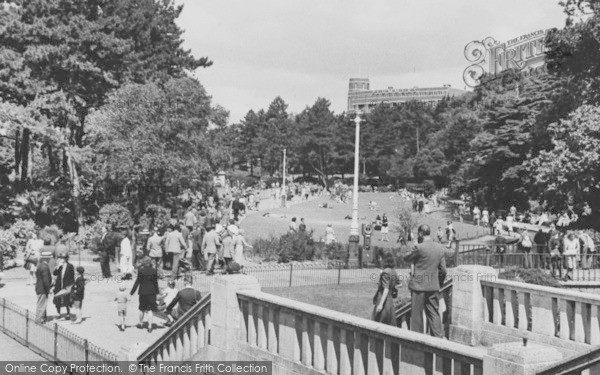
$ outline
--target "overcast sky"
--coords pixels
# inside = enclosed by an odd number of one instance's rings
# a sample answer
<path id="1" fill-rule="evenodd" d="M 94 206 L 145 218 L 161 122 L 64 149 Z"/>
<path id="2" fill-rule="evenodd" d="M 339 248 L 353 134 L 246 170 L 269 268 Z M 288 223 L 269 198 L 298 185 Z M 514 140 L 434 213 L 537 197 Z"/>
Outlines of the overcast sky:
<path id="1" fill-rule="evenodd" d="M 210 68 L 196 70 L 196 75 L 216 103 L 231 111 L 230 122 L 237 122 L 251 109 L 266 108 L 276 96 L 281 96 L 289 105 L 289 112 L 297 113 L 320 97 L 329 99 L 335 112 L 346 111 L 348 79 L 352 77 L 370 77 L 371 89 L 426 87 L 448 84 L 463 89 L 462 72 L 468 65 L 463 53 L 466 44 L 489 36 L 505 41 L 536 30 L 564 26 L 565 15 L 556 0 L 331 0 L 177 0 L 185 6 L 178 23 L 184 30 L 185 47 L 190 48 L 195 56 L 208 56 L 214 63 Z"/>

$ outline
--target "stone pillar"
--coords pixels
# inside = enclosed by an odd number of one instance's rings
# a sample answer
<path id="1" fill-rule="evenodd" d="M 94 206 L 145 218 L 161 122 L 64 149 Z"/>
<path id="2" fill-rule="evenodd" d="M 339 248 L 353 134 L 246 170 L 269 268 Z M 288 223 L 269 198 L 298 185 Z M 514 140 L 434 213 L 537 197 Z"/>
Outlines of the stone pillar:
<path id="1" fill-rule="evenodd" d="M 211 297 L 211 345 L 226 352 L 232 353 L 237 347 L 237 343 L 245 332 L 244 327 L 243 317 L 237 295 L 237 291 L 242 290 L 251 290 L 260 291 L 260 286 L 256 278 L 248 275 L 238 274 L 223 276 L 215 276 L 212 286 Z"/>
<path id="2" fill-rule="evenodd" d="M 494 345 L 483 358 L 483 374 L 506 375 L 535 375 L 537 371 L 558 361 L 562 360 L 562 354 L 555 348 L 529 342 L 525 347 L 522 342 L 514 342 Z"/>
<path id="3" fill-rule="evenodd" d="M 486 306 L 480 282 L 483 280 L 493 280 L 497 279 L 498 271 L 490 267 L 471 265 L 463 265 L 457 267 L 452 274 L 452 281 L 453 285 L 452 296 L 452 304 L 450 334 L 450 340 L 456 342 L 472 346 L 476 346 L 480 345 L 481 339 L 482 327 L 484 320 Z"/>

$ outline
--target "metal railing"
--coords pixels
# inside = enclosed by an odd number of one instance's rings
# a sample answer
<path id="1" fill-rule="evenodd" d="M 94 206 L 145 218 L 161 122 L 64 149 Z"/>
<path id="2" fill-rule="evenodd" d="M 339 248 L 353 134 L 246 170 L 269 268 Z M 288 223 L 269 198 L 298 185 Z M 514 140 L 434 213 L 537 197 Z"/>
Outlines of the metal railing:
<path id="1" fill-rule="evenodd" d="M 36 322 L 35 315 L 28 310 L 18 306 L 2 297 L 1 300 L 0 320 L 1 324 L 0 329 L 6 334 L 50 361 L 66 364 L 77 362 L 87 364 L 91 362 L 103 362 L 111 365 L 118 366 L 118 356 L 89 342 L 88 340 L 78 336 L 56 323 L 52 324 L 43 324 Z"/>
<path id="2" fill-rule="evenodd" d="M 191 359 L 200 349 L 210 344 L 211 314 L 211 296 L 210 293 L 205 296 L 177 320 L 170 329 L 137 357 L 137 361 L 144 364 L 151 365 L 164 361 L 182 361 Z"/>

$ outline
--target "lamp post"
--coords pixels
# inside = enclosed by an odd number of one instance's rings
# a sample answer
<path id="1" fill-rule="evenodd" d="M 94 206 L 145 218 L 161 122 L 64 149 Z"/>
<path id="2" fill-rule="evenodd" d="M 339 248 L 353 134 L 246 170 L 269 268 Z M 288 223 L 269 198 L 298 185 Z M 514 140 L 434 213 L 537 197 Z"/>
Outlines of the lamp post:
<path id="1" fill-rule="evenodd" d="M 360 125 L 361 117 L 358 111 L 354 120 L 355 124 L 355 144 L 354 167 L 353 205 L 351 226 L 350 228 L 348 260 L 358 259 L 360 263 L 362 257 L 359 253 L 359 244 L 360 238 L 359 234 L 358 213 L 358 184 L 360 169 L 359 147 L 360 139 Z M 358 265 L 362 267 L 362 264 Z"/>
<path id="2" fill-rule="evenodd" d="M 286 181 L 286 150 L 284 147 L 283 152 L 283 171 L 282 190 L 282 207 L 286 207 L 286 199 L 287 192 L 285 183 Z"/>

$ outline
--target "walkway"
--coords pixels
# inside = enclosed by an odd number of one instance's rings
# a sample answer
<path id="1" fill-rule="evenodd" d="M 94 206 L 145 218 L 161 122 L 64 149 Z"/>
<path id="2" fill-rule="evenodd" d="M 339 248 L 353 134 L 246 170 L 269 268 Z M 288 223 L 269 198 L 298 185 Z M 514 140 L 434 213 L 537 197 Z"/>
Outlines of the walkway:
<path id="1" fill-rule="evenodd" d="M 40 361 L 47 362 L 47 360 L 37 354 L 25 346 L 21 344 L 9 336 L 5 334 L 0 332 L 0 361 Z"/>

